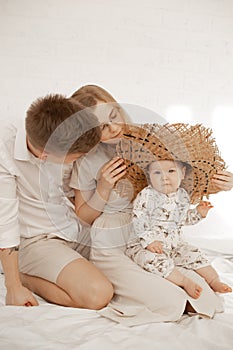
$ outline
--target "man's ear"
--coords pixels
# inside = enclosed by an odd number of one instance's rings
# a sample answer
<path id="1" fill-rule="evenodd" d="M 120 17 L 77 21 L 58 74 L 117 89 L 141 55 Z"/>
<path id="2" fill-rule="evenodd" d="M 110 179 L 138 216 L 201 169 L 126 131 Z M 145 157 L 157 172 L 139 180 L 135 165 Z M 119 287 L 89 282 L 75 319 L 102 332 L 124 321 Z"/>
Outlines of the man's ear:
<path id="1" fill-rule="evenodd" d="M 43 160 L 46 160 L 48 156 L 48 153 L 44 150 L 37 149 L 36 147 L 32 145 L 28 138 L 28 136 L 26 140 L 27 143 L 27 147 L 30 152 L 36 157 Z"/>
<path id="2" fill-rule="evenodd" d="M 42 160 L 46 160 L 48 156 L 48 153 L 43 150 L 44 151 L 40 151 L 38 155 L 38 158 Z"/>

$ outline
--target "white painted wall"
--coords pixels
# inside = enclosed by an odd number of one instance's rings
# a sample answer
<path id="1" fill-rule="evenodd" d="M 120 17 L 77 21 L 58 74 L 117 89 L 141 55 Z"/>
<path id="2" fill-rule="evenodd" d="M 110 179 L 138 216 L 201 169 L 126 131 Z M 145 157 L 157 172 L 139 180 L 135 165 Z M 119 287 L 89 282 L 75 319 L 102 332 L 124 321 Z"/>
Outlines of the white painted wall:
<path id="1" fill-rule="evenodd" d="M 199 122 L 212 127 L 223 156 L 229 165 L 229 169 L 233 171 L 232 144 L 233 88 L 233 0 L 227 0 L 42 0 L 0 0 L 0 117 L 18 122 L 24 118 L 26 109 L 33 100 L 48 93 L 62 93 L 68 95 L 84 84 L 91 83 L 100 84 L 111 92 L 121 102 L 140 105 L 155 111 L 170 121 L 187 121 L 191 123 Z M 202 227 L 205 234 L 223 235 L 227 234 L 233 237 L 232 206 L 233 192 L 222 193 L 212 197 L 215 207 Z"/>

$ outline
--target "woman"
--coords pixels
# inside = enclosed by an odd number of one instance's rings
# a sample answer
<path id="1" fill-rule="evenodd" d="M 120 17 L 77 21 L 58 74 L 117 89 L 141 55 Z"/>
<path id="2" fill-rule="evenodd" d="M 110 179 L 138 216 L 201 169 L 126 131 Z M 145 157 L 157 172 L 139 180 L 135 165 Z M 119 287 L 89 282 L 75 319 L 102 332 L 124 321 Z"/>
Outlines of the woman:
<path id="1" fill-rule="evenodd" d="M 211 317 L 217 312 L 223 311 L 221 301 L 202 278 L 192 271 L 182 269 L 183 273 L 194 280 L 202 287 L 203 291 L 200 297 L 195 300 L 187 295 L 183 290 L 166 280 L 158 276 L 145 271 L 128 258 L 124 253 L 126 243 L 132 230 L 131 223 L 131 214 L 132 205 L 130 201 L 130 191 L 122 179 L 125 173 L 125 166 L 122 160 L 114 157 L 115 147 L 122 134 L 122 125 L 126 120 L 127 116 L 109 93 L 102 88 L 94 85 L 88 85 L 81 88 L 74 93 L 72 98 L 84 105 L 91 108 L 98 118 L 101 124 L 102 133 L 101 142 L 98 147 L 82 159 L 74 168 L 71 181 L 71 187 L 75 188 L 75 201 L 76 213 L 83 222 L 92 225 L 91 235 L 92 239 L 91 258 L 92 262 L 107 276 L 114 286 L 115 295 L 108 307 L 100 311 L 105 316 L 128 325 L 134 325 L 148 322 L 177 321 L 185 311 L 193 311 Z M 229 172 L 222 172 L 214 177 L 213 182 L 223 190 L 230 190 L 233 186 L 233 175 Z M 117 181 L 119 188 L 113 188 Z M 125 189 L 126 194 L 122 194 Z"/>

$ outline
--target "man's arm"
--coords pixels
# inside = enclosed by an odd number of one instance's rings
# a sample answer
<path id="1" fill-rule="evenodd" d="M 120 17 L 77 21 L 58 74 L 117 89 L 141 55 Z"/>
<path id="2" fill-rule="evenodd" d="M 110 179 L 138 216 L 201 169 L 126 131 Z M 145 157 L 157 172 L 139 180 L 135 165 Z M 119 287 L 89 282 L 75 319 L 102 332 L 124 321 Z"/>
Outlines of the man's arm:
<path id="1" fill-rule="evenodd" d="M 0 261 L 1 261 L 5 279 L 5 283 L 7 291 L 6 298 L 6 304 L 11 305 L 38 305 L 36 300 L 28 289 L 22 286 L 20 279 L 18 265 L 18 248 L 19 240 L 18 213 L 18 206 L 17 189 L 16 178 L 14 172 L 14 167 L 12 166 L 10 157 L 7 151 L 5 151 L 4 144 L 0 144 L 1 148 L 0 159 L 0 234 Z"/>
<path id="2" fill-rule="evenodd" d="M 5 285 L 7 290 L 6 299 L 6 305 L 30 306 L 38 305 L 38 303 L 30 291 L 26 288 L 22 286 L 20 279 L 18 265 L 18 247 L 13 247 L 11 248 L 0 248 L 0 258 L 5 277 Z"/>

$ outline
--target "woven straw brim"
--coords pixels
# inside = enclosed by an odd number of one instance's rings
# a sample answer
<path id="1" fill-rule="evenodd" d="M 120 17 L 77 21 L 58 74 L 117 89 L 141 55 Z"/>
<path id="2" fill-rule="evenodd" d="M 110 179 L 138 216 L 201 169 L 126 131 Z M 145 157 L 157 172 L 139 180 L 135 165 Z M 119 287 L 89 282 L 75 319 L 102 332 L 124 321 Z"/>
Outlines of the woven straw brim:
<path id="1" fill-rule="evenodd" d="M 146 124 L 142 126 L 130 125 L 126 125 L 123 137 L 117 148 L 117 155 L 125 159 L 125 163 L 127 166 L 127 173 L 125 177 L 133 184 L 134 190 L 134 198 L 144 187 L 148 185 L 146 170 L 149 163 L 156 160 L 175 160 L 184 162 L 188 165 L 185 178 L 180 185 L 187 191 L 190 196 L 191 203 L 195 204 L 202 200 L 205 195 L 208 199 L 208 195 L 219 192 L 219 188 L 212 184 L 211 179 L 218 171 L 225 169 L 225 163 L 221 157 L 214 138 L 212 136 L 212 130 L 199 124 L 192 126 L 181 122 L 176 124 L 167 124 L 163 125 L 155 124 Z"/>

